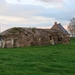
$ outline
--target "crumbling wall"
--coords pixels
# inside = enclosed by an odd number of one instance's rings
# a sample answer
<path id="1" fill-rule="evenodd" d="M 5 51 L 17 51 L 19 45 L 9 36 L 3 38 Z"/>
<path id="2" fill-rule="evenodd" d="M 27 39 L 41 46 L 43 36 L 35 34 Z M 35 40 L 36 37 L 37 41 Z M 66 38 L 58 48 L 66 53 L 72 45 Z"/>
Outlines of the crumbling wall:
<path id="1" fill-rule="evenodd" d="M 7 34 L 1 36 L 3 37 L 1 43 L 2 41 L 2 47 L 4 48 L 5 47 L 9 48 L 13 47 L 17 47 L 32 46 L 40 46 L 52 44 L 56 44 L 60 43 L 67 44 L 69 43 L 69 36 L 67 36 L 60 32 L 55 30 L 51 30 L 41 29 L 35 29 L 37 28 L 33 29 L 29 29 L 17 28 L 13 29 L 15 28 L 11 29 Z M 50 39 L 50 35 L 51 37 L 53 39 Z"/>

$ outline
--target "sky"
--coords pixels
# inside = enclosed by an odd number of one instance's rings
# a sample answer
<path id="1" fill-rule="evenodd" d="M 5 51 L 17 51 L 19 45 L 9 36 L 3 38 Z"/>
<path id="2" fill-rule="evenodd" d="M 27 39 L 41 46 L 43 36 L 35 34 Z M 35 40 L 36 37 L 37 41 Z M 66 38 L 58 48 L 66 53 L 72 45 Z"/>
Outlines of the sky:
<path id="1" fill-rule="evenodd" d="M 75 17 L 75 0 L 0 0 L 0 29 L 1 29 L 0 31 L 3 31 L 9 28 L 14 27 L 29 27 L 44 28 L 50 28 L 54 25 L 54 21 L 55 22 L 61 23 L 66 29 L 68 24 L 69 24 L 70 20 L 71 19 Z"/>

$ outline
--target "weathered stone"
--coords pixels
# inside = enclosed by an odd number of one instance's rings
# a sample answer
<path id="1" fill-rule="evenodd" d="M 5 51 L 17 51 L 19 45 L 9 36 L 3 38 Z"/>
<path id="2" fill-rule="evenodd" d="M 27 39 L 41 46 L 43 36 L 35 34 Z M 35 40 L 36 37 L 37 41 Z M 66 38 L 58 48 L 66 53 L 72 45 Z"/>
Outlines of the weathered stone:
<path id="1" fill-rule="evenodd" d="M 19 28 L 12 28 L 5 31 L 0 34 L 1 36 L 1 47 L 3 48 L 7 47 L 6 48 L 18 47 L 31 46 L 40 46 L 52 44 L 56 44 L 60 43 L 67 44 L 69 43 L 69 36 L 64 35 L 63 32 L 60 31 L 55 29 L 40 29 L 34 28 L 36 29 L 28 28 L 23 28 L 17 27 Z"/>

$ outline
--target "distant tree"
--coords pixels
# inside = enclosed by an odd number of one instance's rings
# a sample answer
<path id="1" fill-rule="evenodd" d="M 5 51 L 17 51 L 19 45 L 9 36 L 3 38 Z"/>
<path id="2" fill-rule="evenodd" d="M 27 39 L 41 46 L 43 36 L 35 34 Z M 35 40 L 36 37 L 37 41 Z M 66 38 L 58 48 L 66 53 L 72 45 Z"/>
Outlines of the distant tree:
<path id="1" fill-rule="evenodd" d="M 68 24 L 68 29 L 70 33 L 72 36 L 73 37 L 75 37 L 75 18 L 72 18 L 70 21 L 69 26 Z"/>

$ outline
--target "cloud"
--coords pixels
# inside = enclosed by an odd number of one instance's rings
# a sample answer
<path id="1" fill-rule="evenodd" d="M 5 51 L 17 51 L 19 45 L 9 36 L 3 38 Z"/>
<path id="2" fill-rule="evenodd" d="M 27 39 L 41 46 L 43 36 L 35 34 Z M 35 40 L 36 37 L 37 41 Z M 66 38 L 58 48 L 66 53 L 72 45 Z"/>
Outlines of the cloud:
<path id="1" fill-rule="evenodd" d="M 59 3 L 60 2 L 64 2 L 64 0 L 38 0 L 36 1 L 48 2 L 54 2 Z"/>
<path id="2" fill-rule="evenodd" d="M 0 15 L 6 13 L 6 12 L 8 9 L 8 5 L 6 1 L 4 0 L 0 0 Z"/>
<path id="3" fill-rule="evenodd" d="M 41 27 L 39 26 L 36 28 L 48 29 L 49 29 L 53 26 L 45 26 Z"/>
<path id="4" fill-rule="evenodd" d="M 68 20 L 75 16 L 75 10 L 74 10 L 75 8 L 73 7 L 74 5 L 74 3 L 71 3 L 69 0 L 69 2 L 62 0 L 6 0 L 6 1 L 4 0 L 0 0 L 0 23 L 6 24 L 12 26 L 22 26 L 35 27 L 48 28 L 52 26 L 55 21 L 63 23 L 61 24 L 64 25 L 66 24 L 67 26 L 67 22 L 70 21 Z M 11 1 L 9 2 L 5 2 L 7 1 Z"/>
<path id="5" fill-rule="evenodd" d="M 0 32 L 2 32 L 10 28 L 11 28 L 13 27 L 5 24 L 1 24 L 0 22 Z"/>
<path id="6" fill-rule="evenodd" d="M 25 19 L 24 18 L 14 17 L 10 16 L 12 17 L 6 16 L 4 16 L 0 15 L 0 20 L 12 21 L 13 22 L 21 21 L 25 21 Z"/>
<path id="7" fill-rule="evenodd" d="M 0 15 L 0 23 L 11 25 L 15 24 L 14 25 L 17 24 L 15 25 L 21 26 L 25 25 L 23 26 L 27 26 L 31 27 L 29 26 L 35 27 L 42 26 L 42 27 L 46 25 L 47 26 L 48 26 L 54 22 L 54 19 L 53 18 L 49 18 L 38 16 L 27 16 L 23 18 L 19 17 L 8 16 L 4 16 Z"/>
<path id="8" fill-rule="evenodd" d="M 64 0 L 32 0 L 32 2 L 38 1 L 45 2 L 55 2 L 58 3 L 66 1 Z M 16 0 L 19 2 L 25 2 L 23 1 L 27 2 L 31 2 L 31 0 L 27 1 L 29 0 Z"/>
<path id="9" fill-rule="evenodd" d="M 18 2 L 22 2 L 22 0 L 17 0 Z"/>
<path id="10" fill-rule="evenodd" d="M 9 3 L 14 4 L 24 4 L 28 5 L 26 4 L 33 5 L 37 5 L 42 6 L 46 8 L 51 8 L 60 7 L 60 4 L 62 7 L 63 2 L 66 2 L 63 0 L 12 0 L 14 1 L 5 0 Z"/>
<path id="11" fill-rule="evenodd" d="M 52 26 L 55 21 L 59 22 L 61 22 L 60 21 L 61 20 L 58 20 L 54 18 L 45 17 L 41 16 L 27 16 L 23 18 L 10 16 L 1 16 L 0 14 L 0 19 L 1 23 L 2 23 L 15 26 L 19 26 L 22 27 L 20 26 L 30 27 L 34 27 L 45 28 L 46 27 L 47 28 L 51 26 Z M 62 23 L 63 22 L 65 25 L 66 21 L 62 21 L 61 21 Z"/>
<path id="12" fill-rule="evenodd" d="M 67 30 L 68 30 L 68 25 L 64 25 L 63 27 Z"/>
<path id="13" fill-rule="evenodd" d="M 6 1 L 4 0 L 0 0 L 0 3 L 6 3 Z"/>
<path id="14" fill-rule="evenodd" d="M 11 16 L 15 17 L 26 18 L 27 17 L 28 19 L 28 16 L 39 16 L 49 18 L 55 18 L 59 20 L 59 19 L 62 20 L 67 20 L 69 17 L 69 19 L 74 15 L 73 11 L 74 12 L 74 10 L 72 11 L 68 11 L 73 9 L 74 8 L 68 5 L 69 7 L 69 8 L 64 6 L 64 8 L 61 7 L 63 7 L 62 4 L 57 5 L 53 5 L 49 6 L 52 7 L 47 9 L 42 6 L 38 5 L 34 5 L 33 3 L 33 5 L 29 4 L 9 4 L 5 3 L 7 4 L 2 5 L 4 6 L 0 5 L 0 12 L 1 10 L 0 15 Z M 53 1 L 51 0 L 49 0 L 47 1 Z M 54 1 L 52 2 L 56 1 L 57 0 L 53 0 Z M 72 15 L 69 15 L 70 13 Z M 4 0 L 0 0 L 2 1 Z M 46 0 L 42 0 L 44 1 Z M 67 14 L 68 12 L 69 14 Z M 60 1 L 61 3 L 61 0 Z M 67 16 L 64 16 L 65 15 Z"/>

